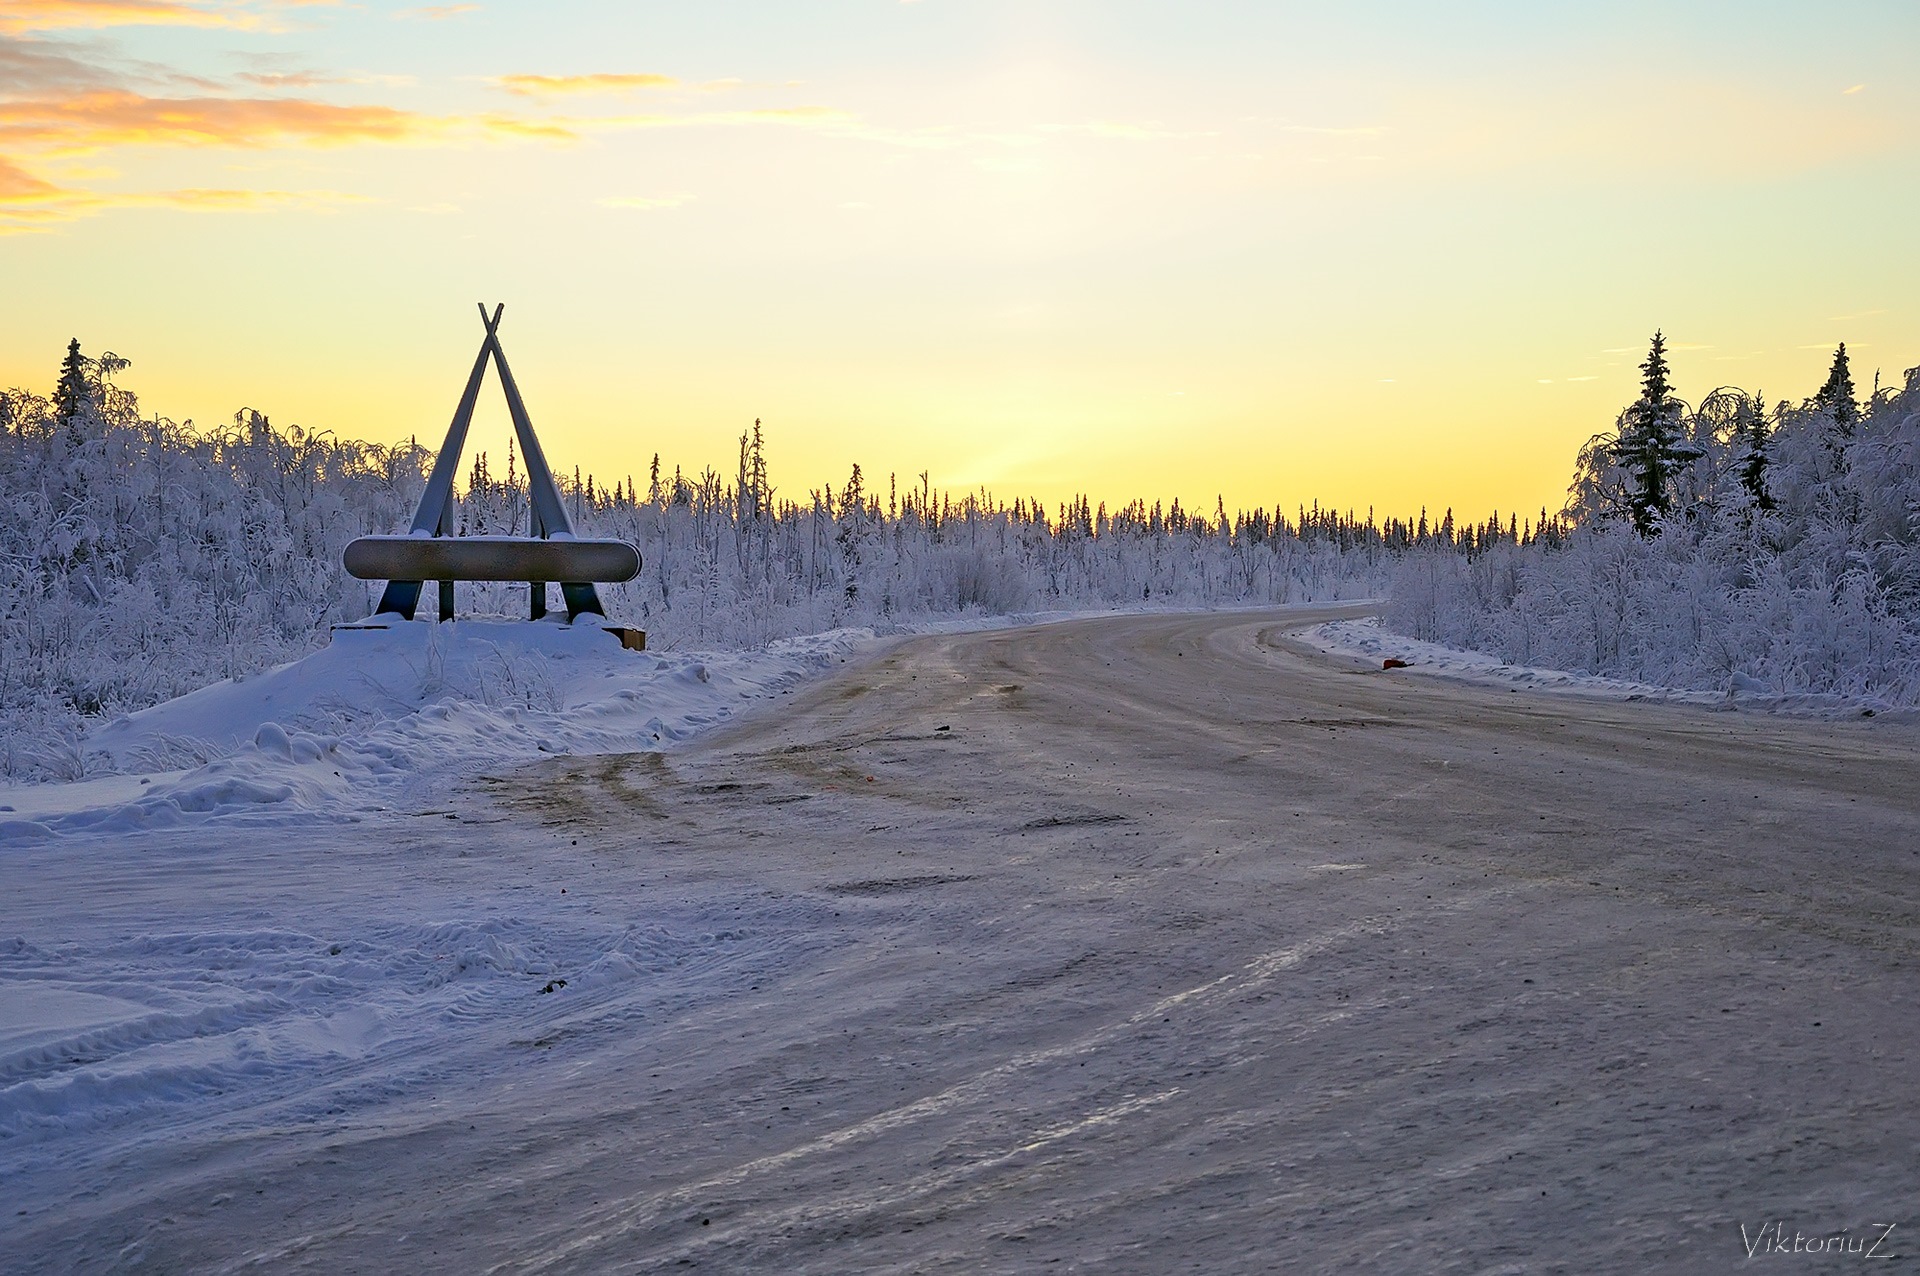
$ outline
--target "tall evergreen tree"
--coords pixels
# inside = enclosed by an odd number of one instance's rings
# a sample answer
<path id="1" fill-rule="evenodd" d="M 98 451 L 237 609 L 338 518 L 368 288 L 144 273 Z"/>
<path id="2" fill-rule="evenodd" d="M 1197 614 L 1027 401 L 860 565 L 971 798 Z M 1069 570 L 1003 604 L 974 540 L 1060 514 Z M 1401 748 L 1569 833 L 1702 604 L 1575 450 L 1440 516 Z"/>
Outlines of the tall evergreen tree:
<path id="1" fill-rule="evenodd" d="M 1671 486 L 1682 464 L 1695 453 L 1682 437 L 1681 424 L 1682 405 L 1672 391 L 1663 333 L 1657 330 L 1653 337 L 1648 358 L 1640 365 L 1643 373 L 1643 396 L 1627 410 L 1614 450 L 1632 481 L 1625 499 L 1632 522 L 1641 536 L 1651 538 L 1656 532 L 1660 518 L 1672 508 Z"/>
<path id="2" fill-rule="evenodd" d="M 1738 424 L 1733 442 L 1738 456 L 1738 477 L 1754 508 L 1768 511 L 1776 507 L 1768 488 L 1767 471 L 1771 463 L 1770 450 L 1770 435 L 1763 396 L 1756 394 Z"/>
<path id="3" fill-rule="evenodd" d="M 1814 406 L 1829 413 L 1841 437 L 1850 437 L 1858 418 L 1858 407 L 1845 344 L 1841 342 L 1837 347 L 1827 380 L 1813 398 Z"/>
<path id="4" fill-rule="evenodd" d="M 863 478 L 860 466 L 856 462 L 852 467 L 850 478 L 841 496 L 841 511 L 853 511 L 857 515 L 864 510 L 865 496 Z"/>
<path id="5" fill-rule="evenodd" d="M 72 338 L 63 361 L 53 398 L 56 421 L 70 430 L 77 430 L 76 419 L 83 409 L 94 402 L 94 390 L 88 374 L 88 360 L 82 355 L 78 338 Z"/>

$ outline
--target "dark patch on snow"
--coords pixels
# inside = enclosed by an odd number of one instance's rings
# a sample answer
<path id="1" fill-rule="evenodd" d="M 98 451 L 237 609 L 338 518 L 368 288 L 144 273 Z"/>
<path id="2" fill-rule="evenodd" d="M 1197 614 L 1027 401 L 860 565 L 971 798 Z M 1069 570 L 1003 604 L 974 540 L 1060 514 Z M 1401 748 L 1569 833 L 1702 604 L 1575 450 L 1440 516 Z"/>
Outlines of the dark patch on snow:
<path id="1" fill-rule="evenodd" d="M 1029 822 L 1021 826 L 1024 830 L 1034 830 L 1128 822 L 1131 818 L 1114 812 L 1086 812 L 1047 816 Z"/>
<path id="2" fill-rule="evenodd" d="M 941 885 L 958 883 L 975 880 L 975 875 L 939 875 L 935 874 L 885 879 L 874 879 L 828 885 L 825 889 L 831 893 L 845 895 L 876 895 L 908 891 Z"/>

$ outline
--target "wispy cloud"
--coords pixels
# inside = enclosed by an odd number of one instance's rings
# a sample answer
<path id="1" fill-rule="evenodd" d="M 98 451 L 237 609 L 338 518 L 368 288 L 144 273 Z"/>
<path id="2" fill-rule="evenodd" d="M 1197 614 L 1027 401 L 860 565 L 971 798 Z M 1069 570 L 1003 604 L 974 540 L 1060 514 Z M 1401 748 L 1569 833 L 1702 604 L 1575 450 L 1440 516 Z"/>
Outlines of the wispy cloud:
<path id="1" fill-rule="evenodd" d="M 219 145 L 249 147 L 290 143 L 333 145 L 361 142 L 396 142 L 445 131 L 448 121 L 380 105 L 340 105 L 302 98 L 151 97 L 123 89 L 111 89 L 0 102 L 0 142 L 62 154 L 77 154 L 117 145 Z"/>
<path id="2" fill-rule="evenodd" d="M 744 126 L 765 125 L 814 128 L 861 136 L 866 135 L 858 115 L 821 105 L 719 112 L 701 112 L 684 114 L 656 113 L 597 116 L 542 116 L 538 117 L 482 116 L 490 128 L 509 133 L 516 129 L 554 130 L 571 139 L 587 133 L 641 129 Z"/>
<path id="3" fill-rule="evenodd" d="M 595 202 L 601 206 L 616 209 L 646 211 L 677 207 L 692 201 L 695 197 L 689 194 L 679 193 L 663 196 L 613 196 L 601 198 Z"/>
<path id="4" fill-rule="evenodd" d="M 536 117 L 520 116 L 503 113 L 488 113 L 468 121 L 449 120 L 444 122 L 450 129 L 466 124 L 495 137 L 530 141 L 573 142 L 580 140 L 581 132 L 574 121 Z"/>
<path id="5" fill-rule="evenodd" d="M 818 125 L 856 124 L 858 116 L 841 109 L 816 105 L 792 106 L 706 114 L 688 117 L 689 121 L 725 124 L 747 124 L 760 123 Z"/>
<path id="6" fill-rule="evenodd" d="M 362 144 L 402 144 L 468 137 L 573 142 L 590 133 L 655 128 L 774 126 L 817 128 L 862 135 L 859 117 L 835 108 L 805 105 L 718 112 L 630 114 L 599 116 L 491 112 L 468 116 L 430 115 L 378 104 L 339 104 L 308 97 L 217 96 L 154 97 L 125 88 L 84 88 L 69 93 L 52 92 L 0 100 L 0 146 L 49 155 L 80 155 L 118 146 L 223 146 L 245 148 L 293 145 L 326 147 Z"/>
<path id="7" fill-rule="evenodd" d="M 476 3 L 453 3 L 455 4 L 433 5 L 396 11 L 392 16 L 395 21 L 442 21 L 458 18 L 481 10 L 482 6 Z"/>
<path id="8" fill-rule="evenodd" d="M 1339 137 L 1382 137 L 1393 131 L 1386 125 L 1318 125 L 1301 123 L 1291 118 L 1279 118 L 1267 116 L 1245 116 L 1240 119 L 1245 123 L 1272 127 L 1278 132 L 1301 135 Z"/>
<path id="9" fill-rule="evenodd" d="M 15 96 L 54 92 L 65 92 L 112 83 L 114 78 L 110 73 L 64 50 L 40 41 L 0 42 L 0 96 Z"/>
<path id="10" fill-rule="evenodd" d="M 1319 136 L 1350 137 L 1366 137 L 1371 138 L 1384 136 L 1392 130 L 1385 126 L 1317 126 L 1294 124 L 1278 125 L 1280 131 L 1295 134 Z"/>
<path id="11" fill-rule="evenodd" d="M 1808 102 L 1724 70 L 1695 77 L 1655 77 L 1622 68 L 1574 73 L 1548 82 L 1544 70 L 1527 71 L 1517 82 L 1468 86 L 1453 94 L 1405 102 L 1393 136 L 1395 156 L 1402 167 L 1461 176 L 1503 170 L 1548 169 L 1586 183 L 1684 173 L 1691 181 L 1763 170 L 1783 176 L 1875 154 L 1893 161 L 1911 144 L 1911 127 L 1897 114 L 1865 111 L 1826 99 Z M 1525 94 L 1537 100 L 1527 109 L 1515 109 Z"/>
<path id="12" fill-rule="evenodd" d="M 1157 122 L 1137 123 L 1118 121 L 1097 120 L 1084 123 L 1047 125 L 1040 126 L 1042 132 L 1055 133 L 1080 133 L 1100 137 L 1134 141 L 1153 141 L 1210 136 L 1215 134 L 1186 132 L 1170 129 Z"/>
<path id="13" fill-rule="evenodd" d="M 366 197 L 335 191 L 298 191 L 192 188 L 158 191 L 108 192 L 63 188 L 29 173 L 5 159 L 0 159 L 0 235 L 43 232 L 63 223 L 121 208 L 173 209 L 200 212 L 244 212 L 301 208 L 321 210 L 370 201 Z"/>
<path id="14" fill-rule="evenodd" d="M 284 10 L 332 4 L 337 0 L 267 0 L 263 3 L 248 3 L 243 0 L 8 0 L 0 9 L 0 33 L 72 29 L 99 29 L 124 26 L 177 26 L 258 29 L 276 27 Z"/>
<path id="15" fill-rule="evenodd" d="M 510 93 L 522 96 L 541 97 L 588 94 L 625 93 L 642 90 L 674 87 L 679 83 L 674 77 L 651 73 L 596 73 L 576 75 L 516 74 L 497 77 L 492 83 Z"/>
<path id="16" fill-rule="evenodd" d="M 312 88 L 327 84 L 340 82 L 337 78 L 304 71 L 280 73 L 242 72 L 238 78 L 261 88 L 272 90 Z"/>
<path id="17" fill-rule="evenodd" d="M 243 14 L 219 10 L 181 0 L 12 0 L 0 9 L 0 31 L 14 32 L 74 28 L 100 28 L 125 25 L 179 25 L 208 27 L 246 25 Z"/>
<path id="18" fill-rule="evenodd" d="M 1864 83 L 1860 83 L 1843 90 L 1843 95 L 1855 95 L 1864 91 L 1869 86 Z"/>
<path id="19" fill-rule="evenodd" d="M 739 87 L 739 81 L 721 80 L 688 86 L 657 72 L 504 76 L 492 83 L 528 103 L 526 107 L 468 114 L 434 114 L 376 102 L 336 102 L 320 91 L 326 85 L 373 81 L 261 60 L 225 80 L 181 75 L 165 67 L 113 60 L 109 51 L 40 38 L 0 39 L 0 231 L 36 230 L 121 207 L 229 211 L 247 208 L 338 205 L 352 198 L 333 192 L 250 191 L 203 188 L 137 192 L 112 191 L 118 175 L 102 168 L 88 175 L 61 161 L 126 148 L 220 148 L 280 152 L 281 170 L 288 150 L 358 146 L 431 145 L 492 141 L 571 144 L 590 136 L 644 129 L 795 127 L 848 137 L 867 137 L 872 131 L 849 112 L 818 105 L 774 106 L 748 110 L 615 113 L 555 110 L 540 99 L 625 94 L 680 87 L 707 94 Z M 137 16 L 207 26 L 246 25 L 284 6 L 256 0 L 0 0 L 0 12 L 20 30 L 31 24 L 132 22 Z M 639 211 L 673 208 L 692 199 L 691 195 L 609 196 L 604 206 Z"/>
<path id="20" fill-rule="evenodd" d="M 299 207 L 317 210 L 345 205 L 377 202 L 368 196 L 338 191 L 299 191 L 191 188 L 171 191 L 99 196 L 110 204 L 138 205 L 234 212 L 259 211 L 271 208 Z"/>
<path id="21" fill-rule="evenodd" d="M 52 184 L 34 176 L 0 156 L 0 201 L 28 201 L 49 196 L 58 190 Z"/>

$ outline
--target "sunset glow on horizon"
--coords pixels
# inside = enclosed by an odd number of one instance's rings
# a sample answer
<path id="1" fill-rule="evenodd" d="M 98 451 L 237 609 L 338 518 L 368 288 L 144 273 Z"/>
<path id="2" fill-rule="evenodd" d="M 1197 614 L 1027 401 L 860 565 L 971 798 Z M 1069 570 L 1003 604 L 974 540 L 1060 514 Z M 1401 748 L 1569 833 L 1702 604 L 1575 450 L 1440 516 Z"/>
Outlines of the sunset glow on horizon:
<path id="1" fill-rule="evenodd" d="M 763 420 L 778 497 L 866 478 L 1057 502 L 1176 499 L 1201 510 L 1320 504 L 1382 514 L 1558 510 L 1578 447 L 1633 399 L 1648 337 L 1663 328 L 1686 399 L 1731 384 L 1797 403 L 1819 387 L 1836 342 L 1846 341 L 1863 391 L 1920 363 L 1911 213 L 1920 178 L 1920 87 L 1905 64 L 1920 25 L 1911 3 L 1621 5 L 1204 3 L 843 0 L 829 3 L 340 5 L 319 0 L 0 0 L 0 385 L 49 390 L 68 337 L 133 360 L 120 379 L 149 412 L 211 424 L 244 407 L 339 436 L 438 444 L 483 333 L 473 303 L 506 303 L 502 342 L 555 468 L 644 483 L 649 461 L 731 475 L 738 435 Z M 503 461 L 510 427 L 490 388 L 469 445 Z"/>

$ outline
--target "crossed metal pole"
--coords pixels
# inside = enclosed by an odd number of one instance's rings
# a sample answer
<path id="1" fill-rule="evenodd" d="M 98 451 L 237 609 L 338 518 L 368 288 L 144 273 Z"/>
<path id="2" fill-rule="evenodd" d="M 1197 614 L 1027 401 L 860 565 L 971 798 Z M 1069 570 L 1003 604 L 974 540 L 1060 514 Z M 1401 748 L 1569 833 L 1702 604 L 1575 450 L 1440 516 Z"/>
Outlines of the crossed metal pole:
<path id="1" fill-rule="evenodd" d="M 570 522 L 496 333 L 505 307 L 501 302 L 489 317 L 484 303 L 478 306 L 486 334 L 411 525 L 413 537 L 450 538 L 457 528 L 453 483 L 489 359 L 497 368 L 527 472 L 531 507 L 530 530 L 534 538 L 574 538 Z M 375 611 L 413 618 L 425 580 L 421 579 L 389 579 Z M 583 613 L 605 615 L 594 586 L 590 580 L 562 580 L 561 589 L 569 620 Z M 438 580 L 441 619 L 451 618 L 454 611 L 454 578 L 523 579 L 509 566 L 494 566 L 492 575 L 449 577 Z M 587 561 L 587 554 L 565 554 L 557 544 L 551 553 L 495 553 L 491 559 L 496 564 L 539 562 Z M 422 563 L 432 556 L 424 548 L 409 554 L 405 543 L 392 544 L 401 538 L 367 538 L 355 546 L 381 542 L 380 548 L 394 550 L 380 560 Z M 532 619 L 540 619 L 546 612 L 546 580 L 530 580 Z M 639 570 L 638 556 L 622 545 L 633 558 L 632 571 L 624 575 L 595 575 L 592 579 L 626 580 Z M 578 546 L 583 552 L 601 542 L 583 542 Z M 348 569 L 361 576 L 353 560 Z"/>

